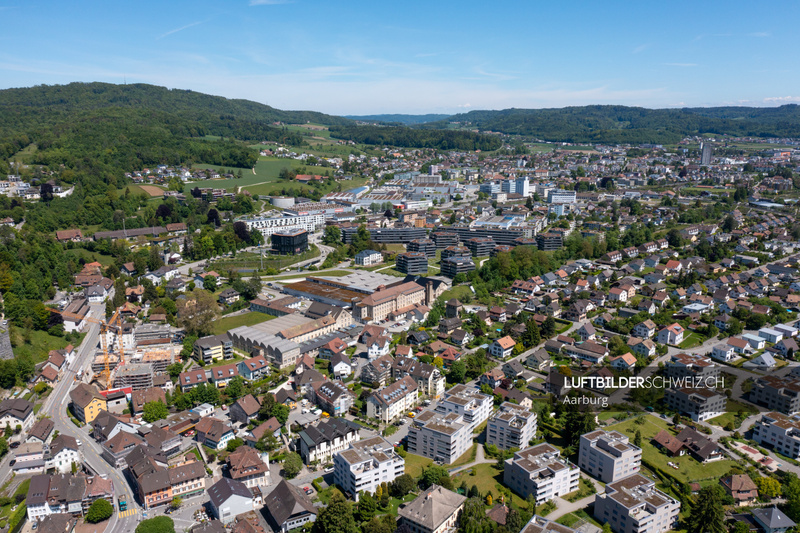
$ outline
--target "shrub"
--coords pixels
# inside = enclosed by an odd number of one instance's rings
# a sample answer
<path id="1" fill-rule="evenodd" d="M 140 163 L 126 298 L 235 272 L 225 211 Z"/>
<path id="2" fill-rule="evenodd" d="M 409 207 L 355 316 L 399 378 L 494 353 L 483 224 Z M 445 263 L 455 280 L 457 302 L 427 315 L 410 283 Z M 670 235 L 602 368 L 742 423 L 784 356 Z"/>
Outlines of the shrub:
<path id="1" fill-rule="evenodd" d="M 112 504 L 103 498 L 93 501 L 86 514 L 86 521 L 92 523 L 97 523 L 105 520 L 111 517 L 114 510 Z"/>
<path id="2" fill-rule="evenodd" d="M 12 498 L 8 497 L 0 497 L 0 506 L 4 507 L 10 505 L 11 505 L 12 501 L 13 501 Z"/>

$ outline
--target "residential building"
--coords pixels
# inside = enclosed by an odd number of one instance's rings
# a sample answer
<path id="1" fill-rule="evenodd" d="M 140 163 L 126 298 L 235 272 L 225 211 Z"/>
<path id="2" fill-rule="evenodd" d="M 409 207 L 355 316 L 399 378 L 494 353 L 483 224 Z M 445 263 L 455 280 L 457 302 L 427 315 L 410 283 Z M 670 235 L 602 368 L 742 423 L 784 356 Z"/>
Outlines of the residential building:
<path id="1" fill-rule="evenodd" d="M 689 415 L 695 422 L 704 421 L 718 416 L 724 413 L 727 405 L 727 397 L 713 390 L 702 388 L 669 388 L 665 390 L 664 401 L 669 408 L 674 411 Z"/>
<path id="2" fill-rule="evenodd" d="M 374 392 L 367 400 L 367 416 L 371 418 L 376 418 L 385 423 L 390 423 L 400 418 L 417 405 L 418 399 L 418 387 L 416 381 L 410 376 L 406 376 L 390 385 Z"/>
<path id="3" fill-rule="evenodd" d="M 73 464 L 80 465 L 83 463 L 83 455 L 79 447 L 75 438 L 64 434 L 59 434 L 50 445 L 48 453 L 45 456 L 45 470 L 54 469 L 57 473 L 66 474 L 71 472 Z"/>
<path id="4" fill-rule="evenodd" d="M 411 275 L 416 274 L 426 274 L 428 269 L 428 258 L 424 253 L 418 252 L 407 252 L 396 255 L 396 269 L 400 272 Z"/>
<path id="5" fill-rule="evenodd" d="M 296 529 L 307 523 L 312 522 L 316 519 L 318 510 L 299 487 L 293 485 L 283 478 L 272 492 L 264 500 L 265 514 L 273 530 L 283 533 Z"/>
<path id="6" fill-rule="evenodd" d="M 224 421 L 211 417 L 204 417 L 199 420 L 195 426 L 196 433 L 195 437 L 198 442 L 214 450 L 220 450 L 225 448 L 228 442 L 235 438 L 234 432 Z"/>
<path id="7" fill-rule="evenodd" d="M 410 308 L 414 305 L 424 303 L 426 299 L 426 288 L 412 281 L 388 288 L 379 287 L 376 291 L 362 299 L 354 308 L 354 318 L 362 322 L 378 322 L 386 319 L 389 314 L 398 312 L 403 309 Z"/>
<path id="8" fill-rule="evenodd" d="M 343 383 L 337 380 L 326 380 L 312 386 L 315 400 L 317 405 L 331 416 L 343 416 L 353 404 L 354 400 L 354 395 Z"/>
<path id="9" fill-rule="evenodd" d="M 262 455 L 252 447 L 246 446 L 240 446 L 237 450 L 229 455 L 227 459 L 228 465 L 228 474 L 231 479 L 242 482 L 249 488 L 267 486 L 270 482 L 268 460 L 268 454 Z"/>
<path id="10" fill-rule="evenodd" d="M 641 448 L 630 443 L 628 437 L 616 431 L 609 431 L 598 430 L 581 435 L 578 466 L 587 473 L 605 483 L 610 483 L 639 472 L 641 464 L 642 454 Z"/>
<path id="11" fill-rule="evenodd" d="M 607 485 L 605 493 L 596 497 L 595 502 L 594 516 L 600 523 L 609 523 L 614 533 L 659 533 L 671 530 L 676 526 L 680 509 L 680 502 L 654 487 L 656 483 L 638 473 Z"/>
<path id="12" fill-rule="evenodd" d="M 464 420 L 464 416 L 453 412 L 446 414 L 427 410 L 420 413 L 412 422 L 408 431 L 407 444 L 409 452 L 447 464 L 453 463 L 470 449 L 473 443 L 471 426 Z"/>
<path id="13" fill-rule="evenodd" d="M 94 386 L 85 383 L 81 383 L 70 392 L 71 405 L 73 413 L 78 420 L 85 423 L 91 423 L 100 412 L 107 409 L 106 399 L 100 394 Z"/>
<path id="14" fill-rule="evenodd" d="M 770 410 L 778 411 L 785 414 L 790 414 L 800 411 L 800 378 L 791 375 L 785 376 L 768 375 L 755 380 L 754 385 L 750 393 L 750 397 L 753 402 L 763 406 Z"/>
<path id="15" fill-rule="evenodd" d="M 360 493 L 365 492 L 374 493 L 382 483 L 390 483 L 396 478 L 404 473 L 405 460 L 396 453 L 392 444 L 379 436 L 374 436 L 351 444 L 350 448 L 334 455 L 334 480 L 337 486 L 342 487 L 348 496 L 358 501 Z"/>
<path id="16" fill-rule="evenodd" d="M 298 450 L 303 460 L 306 465 L 316 462 L 324 464 L 332 460 L 332 455 L 348 448 L 350 444 L 358 440 L 361 426 L 343 418 L 334 418 L 320 421 L 316 426 L 309 426 L 300 432 L 298 441 L 299 445 Z"/>
<path id="17" fill-rule="evenodd" d="M 376 387 L 381 387 L 388 383 L 391 373 L 392 367 L 394 360 L 389 354 L 384 356 L 371 360 L 362 367 L 361 378 L 363 382 L 368 383 Z"/>
<path id="18" fill-rule="evenodd" d="M 373 250 L 364 250 L 355 255 L 355 264 L 361 266 L 369 266 L 382 263 L 383 262 L 383 258 L 381 253 L 377 251 Z"/>
<path id="19" fill-rule="evenodd" d="M 253 494 L 244 483 L 228 478 L 222 478 L 208 489 L 209 503 L 210 512 L 225 525 L 232 524 L 236 516 L 254 510 L 254 503 Z"/>
<path id="20" fill-rule="evenodd" d="M 513 350 L 516 345 L 516 341 L 510 336 L 506 336 L 494 341 L 489 347 L 488 351 L 491 356 L 500 359 L 507 359 L 513 354 Z"/>
<path id="21" fill-rule="evenodd" d="M 492 396 L 481 393 L 462 384 L 457 384 L 445 393 L 444 398 L 440 401 L 436 407 L 436 412 L 442 414 L 454 413 L 463 416 L 463 420 L 469 427 L 471 433 L 475 428 L 488 419 L 493 409 L 493 400 Z"/>
<path id="22" fill-rule="evenodd" d="M 476 269 L 476 266 L 470 257 L 459 256 L 455 257 L 449 257 L 441 260 L 441 275 L 445 276 L 452 279 L 456 277 L 459 274 L 465 274 Z"/>
<path id="23" fill-rule="evenodd" d="M 261 405 L 258 399 L 251 394 L 248 394 L 243 397 L 238 399 L 230 408 L 229 415 L 232 420 L 243 424 L 247 424 L 257 418 Z"/>
<path id="24" fill-rule="evenodd" d="M 699 380 L 704 384 L 711 385 L 720 376 L 720 367 L 712 362 L 710 358 L 697 354 L 691 354 L 681 353 L 672 356 L 666 363 L 664 369 L 665 378 L 691 378 Z"/>
<path id="25" fill-rule="evenodd" d="M 753 440 L 762 445 L 770 445 L 775 451 L 793 459 L 800 459 L 800 415 L 795 414 L 789 416 L 773 411 L 762 415 L 753 426 L 752 436 Z"/>
<path id="26" fill-rule="evenodd" d="M 748 505 L 754 503 L 758 496 L 758 488 L 751 478 L 746 474 L 735 474 L 721 479 L 720 483 L 727 494 L 733 498 L 737 505 Z"/>
<path id="27" fill-rule="evenodd" d="M 674 323 L 663 328 L 658 332 L 657 341 L 662 344 L 678 345 L 683 342 L 684 334 L 684 328 L 677 323 Z"/>
<path id="28" fill-rule="evenodd" d="M 460 516 L 467 498 L 454 492 L 434 484 L 409 503 L 398 509 L 399 524 L 405 526 L 413 533 L 443 533 L 456 530 Z"/>
<path id="29" fill-rule="evenodd" d="M 394 359 L 392 366 L 392 376 L 395 381 L 399 380 L 406 376 L 410 376 L 417 384 L 418 388 L 421 393 L 431 397 L 437 398 L 443 394 L 445 390 L 446 382 L 445 378 L 436 366 L 423 363 L 409 357 L 399 356 Z"/>
<path id="30" fill-rule="evenodd" d="M 522 449 L 528 446 L 535 437 L 537 429 L 537 414 L 510 402 L 503 402 L 500 407 L 488 420 L 486 438 L 487 444 L 492 444 L 503 450 L 513 448 Z"/>
<path id="31" fill-rule="evenodd" d="M 752 516 L 756 523 L 764 533 L 785 533 L 793 528 L 797 525 L 789 517 L 775 506 L 770 507 L 765 507 L 757 508 L 752 511 Z"/>
<path id="32" fill-rule="evenodd" d="M 568 461 L 560 456 L 560 452 L 550 444 L 545 443 L 521 450 L 515 453 L 513 457 L 505 461 L 503 477 L 504 484 L 526 499 L 531 494 L 538 506 L 558 496 L 562 496 L 578 489 L 579 481 L 579 469 Z"/>

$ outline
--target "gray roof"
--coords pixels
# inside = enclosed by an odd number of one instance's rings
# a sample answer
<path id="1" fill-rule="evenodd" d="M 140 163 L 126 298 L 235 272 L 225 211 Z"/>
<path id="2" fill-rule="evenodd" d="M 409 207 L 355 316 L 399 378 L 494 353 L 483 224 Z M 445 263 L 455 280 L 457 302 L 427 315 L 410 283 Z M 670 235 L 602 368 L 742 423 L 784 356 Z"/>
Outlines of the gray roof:
<path id="1" fill-rule="evenodd" d="M 229 499 L 235 495 L 251 499 L 253 497 L 251 492 L 244 483 L 227 478 L 222 478 L 208 489 L 208 493 L 211 503 L 218 509 Z"/>
<path id="2" fill-rule="evenodd" d="M 435 530 L 443 523 L 457 512 L 467 499 L 463 496 L 434 484 L 406 506 L 397 512 L 400 517 L 421 525 L 430 530 Z"/>
<path id="3" fill-rule="evenodd" d="M 32 477 L 30 483 L 26 501 L 28 506 L 35 505 L 40 505 L 46 503 L 50 480 L 50 476 L 42 474 L 43 475 L 37 475 Z"/>
<path id="4" fill-rule="evenodd" d="M 752 515 L 753 513 L 754 518 L 764 526 L 771 529 L 780 528 L 790 528 L 795 526 L 796 524 L 781 511 L 774 507 L 769 508 L 760 508 L 753 510 Z"/>
<path id="5" fill-rule="evenodd" d="M 299 437 L 307 444 L 309 448 L 313 448 L 323 442 L 329 442 L 348 433 L 358 432 L 361 428 L 361 426 L 349 420 L 341 418 L 332 418 L 328 420 L 320 422 L 317 426 L 311 426 L 300 432 Z"/>
<path id="6" fill-rule="evenodd" d="M 299 488 L 290 484 L 284 478 L 276 487 L 264 500 L 264 504 L 267 509 L 269 514 L 279 528 L 291 517 L 308 513 L 316 515 L 316 510 L 311 502 Z"/>

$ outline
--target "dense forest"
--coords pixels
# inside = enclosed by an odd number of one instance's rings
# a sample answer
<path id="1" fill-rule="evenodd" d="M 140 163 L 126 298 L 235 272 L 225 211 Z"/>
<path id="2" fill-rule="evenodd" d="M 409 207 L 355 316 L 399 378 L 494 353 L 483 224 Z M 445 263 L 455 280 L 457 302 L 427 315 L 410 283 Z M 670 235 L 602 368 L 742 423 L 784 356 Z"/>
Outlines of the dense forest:
<path id="1" fill-rule="evenodd" d="M 334 124 L 349 123 L 346 119 L 310 112 L 286 112 L 257 103 L 147 85 L 117 85 L 98 83 L 75 83 L 63 86 L 41 86 L 0 91 L 0 174 L 8 171 L 4 161 L 30 144 L 35 144 L 38 150 L 32 151 L 30 163 L 71 170 L 76 173 L 97 175 L 110 184 L 123 172 L 159 164 L 179 164 L 204 163 L 243 168 L 253 167 L 258 154 L 239 141 L 278 141 L 296 145 L 303 145 L 303 138 L 299 133 L 271 125 L 275 121 L 298 122 L 311 121 Z"/>
<path id="2" fill-rule="evenodd" d="M 450 117 L 446 121 L 432 122 L 418 127 L 429 129 L 448 127 L 448 122 L 457 121 L 488 131 L 525 135 L 548 141 L 566 142 L 609 143 L 675 143 L 685 136 L 709 133 L 722 135 L 765 137 L 800 137 L 800 107 L 794 104 L 773 108 L 727 107 L 668 109 L 650 109 L 621 106 L 589 106 L 554 109 L 508 109 L 500 111 L 475 111 Z"/>
<path id="3" fill-rule="evenodd" d="M 501 141 L 498 137 L 478 134 L 473 132 L 453 130 L 414 129 L 405 127 L 359 126 L 330 126 L 331 137 L 336 138 L 350 140 L 360 143 L 381 146 L 391 146 L 417 148 L 432 148 L 444 150 L 495 150 L 501 146 Z"/>

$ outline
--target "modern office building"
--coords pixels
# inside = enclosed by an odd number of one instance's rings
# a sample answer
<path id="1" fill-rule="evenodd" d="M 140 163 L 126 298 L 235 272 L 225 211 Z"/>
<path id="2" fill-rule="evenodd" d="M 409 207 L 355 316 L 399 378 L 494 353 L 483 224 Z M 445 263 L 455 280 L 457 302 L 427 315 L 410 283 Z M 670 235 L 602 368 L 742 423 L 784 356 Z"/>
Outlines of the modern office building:
<path id="1" fill-rule="evenodd" d="M 601 523 L 609 523 L 614 533 L 659 533 L 673 529 L 676 524 L 680 508 L 680 502 L 654 487 L 656 483 L 638 473 L 607 485 L 604 493 L 597 496 L 595 502 L 594 516 Z"/>
<path id="2" fill-rule="evenodd" d="M 550 444 L 544 443 L 519 451 L 515 453 L 513 458 L 506 460 L 503 477 L 504 484 L 526 499 L 531 494 L 535 499 L 536 505 L 540 505 L 558 496 L 562 496 L 578 489 L 580 470 L 574 465 L 560 456 L 560 452 Z"/>
<path id="3" fill-rule="evenodd" d="M 273 254 L 288 255 L 293 255 L 302 253 L 308 250 L 308 231 L 301 229 L 295 229 L 288 231 L 281 231 L 273 233 L 271 237 L 272 247 L 271 251 Z"/>
<path id="4" fill-rule="evenodd" d="M 486 442 L 504 450 L 512 448 L 522 449 L 527 447 L 536 434 L 537 428 L 537 414 L 510 402 L 504 402 L 496 412 L 489 418 L 487 426 Z"/>
<path id="5" fill-rule="evenodd" d="M 350 448 L 334 455 L 334 480 L 337 486 L 343 488 L 348 496 L 358 501 L 360 493 L 365 492 L 374 493 L 382 483 L 390 483 L 404 472 L 405 460 L 396 453 L 393 445 L 378 435 L 351 444 Z"/>
<path id="6" fill-rule="evenodd" d="M 466 241 L 466 246 L 470 251 L 472 256 L 476 257 L 489 256 L 496 245 L 495 241 L 488 237 L 476 237 Z"/>
<path id="7" fill-rule="evenodd" d="M 554 203 L 571 204 L 576 202 L 576 191 L 572 190 L 553 189 L 548 192 L 548 203 Z"/>
<path id="8" fill-rule="evenodd" d="M 581 435 L 578 465 L 585 472 L 605 483 L 610 483 L 639 472 L 642 458 L 642 449 L 630 443 L 628 437 L 616 431 L 608 431 L 599 430 Z"/>
<path id="9" fill-rule="evenodd" d="M 424 254 L 428 258 L 435 258 L 437 249 L 434 241 L 430 239 L 415 239 L 407 243 L 407 252 L 418 252 Z"/>
<path id="10" fill-rule="evenodd" d="M 424 253 L 416 252 L 405 252 L 397 255 L 396 264 L 396 269 L 400 272 L 407 274 L 423 274 L 427 273 L 428 267 L 428 258 Z"/>
<path id="11" fill-rule="evenodd" d="M 455 278 L 459 274 L 465 274 L 476 269 L 476 266 L 470 257 L 450 257 L 446 259 L 443 259 L 441 263 L 441 275 L 451 278 Z"/>

